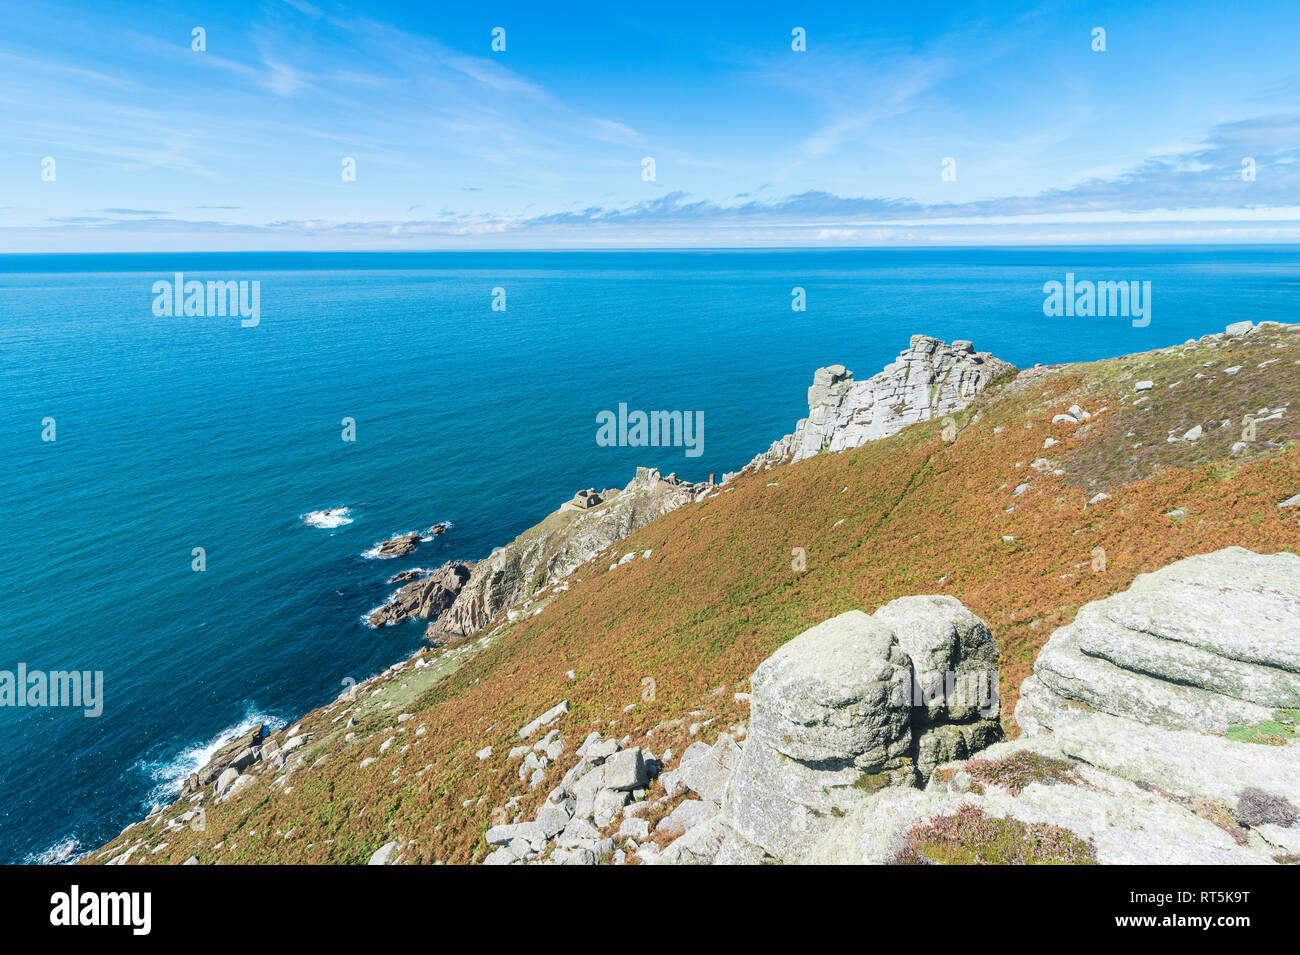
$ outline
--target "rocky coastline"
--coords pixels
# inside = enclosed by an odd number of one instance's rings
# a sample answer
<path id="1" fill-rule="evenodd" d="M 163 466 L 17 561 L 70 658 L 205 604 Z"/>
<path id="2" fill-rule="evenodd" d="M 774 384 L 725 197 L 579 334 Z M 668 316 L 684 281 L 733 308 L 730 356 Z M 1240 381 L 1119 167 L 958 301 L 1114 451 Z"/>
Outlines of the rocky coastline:
<path id="1" fill-rule="evenodd" d="M 568 767 L 531 819 L 515 804 L 496 807 L 485 837 L 490 864 L 926 863 L 975 860 L 1027 839 L 1050 857 L 1009 861 L 1263 863 L 1300 860 L 1300 747 L 1265 746 L 1244 737 L 1295 724 L 1300 714 L 1300 557 L 1226 548 L 1139 577 L 1129 589 L 1089 604 L 1050 637 L 1021 686 L 1015 714 L 1021 737 L 1004 741 L 998 688 L 999 643 L 990 626 L 949 595 L 921 594 L 895 599 L 873 611 L 841 613 L 795 636 L 758 667 L 749 681 L 749 721 L 674 755 L 589 731 L 571 751 L 566 700 L 538 716 L 509 753 L 478 752 L 479 761 L 517 760 L 519 780 L 536 789 L 557 764 Z M 625 488 L 583 492 L 487 558 L 392 576 L 402 587 L 367 617 L 373 626 L 425 619 L 430 644 L 471 653 L 523 615 L 539 613 L 591 560 L 672 510 L 728 492 L 730 481 L 692 483 L 642 467 Z M 889 437 L 912 424 L 957 414 L 1016 369 L 971 345 L 916 336 L 894 364 L 861 383 L 840 365 L 818 369 L 808 394 L 809 416 L 738 473 L 768 470 Z M 259 727 L 228 743 L 184 785 L 183 800 L 227 800 L 268 770 L 287 776 L 304 766 L 300 747 L 311 737 L 295 728 L 275 739 Z M 395 673 L 432 666 L 425 651 L 354 689 L 350 698 Z M 400 839 L 374 851 L 375 865 L 402 861 L 407 848 Z M 414 533 L 383 542 L 394 556 L 421 536 Z"/>

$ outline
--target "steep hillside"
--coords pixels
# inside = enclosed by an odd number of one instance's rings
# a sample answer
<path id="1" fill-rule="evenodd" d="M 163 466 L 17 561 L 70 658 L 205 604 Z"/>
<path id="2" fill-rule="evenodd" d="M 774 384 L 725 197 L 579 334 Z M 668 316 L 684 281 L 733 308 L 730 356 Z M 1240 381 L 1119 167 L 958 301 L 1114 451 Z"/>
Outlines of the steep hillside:
<path id="1" fill-rule="evenodd" d="M 173 862 L 363 862 L 389 841 L 403 844 L 396 862 L 478 862 L 490 851 L 482 836 L 490 823 L 533 813 L 562 776 L 558 763 L 543 767 L 533 787 L 508 753 L 519 744 L 518 729 L 564 700 L 571 708 L 554 723 L 572 741 L 598 729 L 665 755 L 745 722 L 747 678 L 777 647 L 815 624 L 848 610 L 872 611 L 895 598 L 916 594 L 950 594 L 988 623 L 1001 649 L 1002 714 L 1010 735 L 1017 690 L 1049 635 L 1087 603 L 1128 588 L 1136 577 L 1178 559 L 1236 544 L 1264 554 L 1300 548 L 1300 327 L 1270 326 L 1156 352 L 1089 364 L 1030 369 L 996 384 L 965 409 L 839 454 L 822 453 L 794 464 L 761 464 L 704 499 L 680 506 L 578 567 L 564 583 L 543 588 L 544 608 L 448 648 L 430 649 L 272 737 L 271 745 L 290 752 L 279 767 L 269 762 L 233 795 L 190 797 L 130 828 L 86 861 Z"/>

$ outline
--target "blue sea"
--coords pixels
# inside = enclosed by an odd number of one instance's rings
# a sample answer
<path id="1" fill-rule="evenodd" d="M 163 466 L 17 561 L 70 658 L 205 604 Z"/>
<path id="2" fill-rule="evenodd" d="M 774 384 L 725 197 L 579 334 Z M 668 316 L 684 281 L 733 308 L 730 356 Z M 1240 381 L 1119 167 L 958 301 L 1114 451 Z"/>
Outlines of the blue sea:
<path id="1" fill-rule="evenodd" d="M 995 250 L 29 255 L 0 256 L 0 527 L 0 670 L 92 670 L 105 675 L 102 716 L 64 708 L 0 708 L 0 862 L 65 859 L 100 844 L 161 800 L 227 735 L 256 721 L 285 723 L 420 646 L 421 624 L 372 630 L 361 619 L 395 588 L 384 581 L 398 570 L 487 555 L 581 488 L 623 485 L 640 464 L 698 479 L 739 468 L 802 417 L 814 368 L 839 361 L 864 378 L 893 359 L 916 333 L 966 340 L 1020 366 L 1100 358 L 1179 343 L 1242 319 L 1295 321 L 1300 255 L 1296 248 Z M 595 442 L 596 414 L 620 405 L 704 413 L 703 454 L 687 458 L 684 448 L 601 447 Z M 178 272 L 190 279 L 260 281 L 260 322 L 246 329 L 236 317 L 156 317 L 152 285 Z M 1151 281 L 1151 322 L 1137 329 L 1128 318 L 1045 318 L 1043 283 L 1081 279 Z M 374 560 L 363 555 L 383 538 L 443 521 L 453 527 L 404 560 Z M 347 507 L 351 523 L 312 527 L 306 514 Z M 806 312 L 790 308 L 795 286 L 806 289 Z M 197 547 L 206 551 L 206 571 L 191 569 Z M 505 310 L 492 310 L 493 289 L 505 290 Z M 344 418 L 355 420 L 355 441 L 343 441 Z M 41 439 L 52 417 L 55 441 Z"/>

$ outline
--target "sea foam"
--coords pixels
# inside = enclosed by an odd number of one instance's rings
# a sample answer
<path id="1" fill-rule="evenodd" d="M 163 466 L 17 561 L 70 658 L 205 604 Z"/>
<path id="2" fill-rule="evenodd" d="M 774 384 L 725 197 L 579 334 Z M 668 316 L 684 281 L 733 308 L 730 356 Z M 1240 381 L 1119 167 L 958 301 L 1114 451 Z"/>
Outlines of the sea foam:
<path id="1" fill-rule="evenodd" d="M 352 523 L 354 519 L 351 515 L 351 508 L 344 507 L 320 510 L 309 512 L 301 516 L 304 525 L 317 528 L 332 529 Z"/>

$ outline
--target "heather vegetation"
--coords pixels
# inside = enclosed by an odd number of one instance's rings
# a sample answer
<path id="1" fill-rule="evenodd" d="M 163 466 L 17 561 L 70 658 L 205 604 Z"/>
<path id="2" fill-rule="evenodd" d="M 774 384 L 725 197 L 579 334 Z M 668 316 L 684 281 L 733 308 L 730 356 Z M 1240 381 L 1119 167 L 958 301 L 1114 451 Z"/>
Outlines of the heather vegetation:
<path id="1" fill-rule="evenodd" d="M 1078 865 L 1095 864 L 1095 852 L 1089 844 L 1067 829 L 1042 823 L 1029 824 L 1016 819 L 989 816 L 977 807 L 967 805 L 959 808 L 953 814 L 930 820 L 914 827 L 906 834 L 904 847 L 895 860 L 895 864 L 988 865 Z"/>

